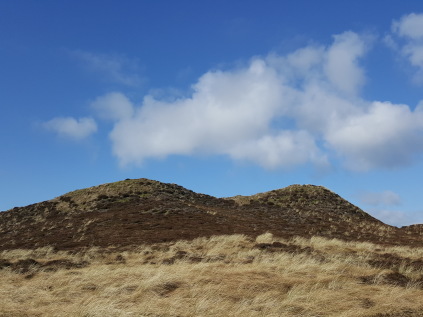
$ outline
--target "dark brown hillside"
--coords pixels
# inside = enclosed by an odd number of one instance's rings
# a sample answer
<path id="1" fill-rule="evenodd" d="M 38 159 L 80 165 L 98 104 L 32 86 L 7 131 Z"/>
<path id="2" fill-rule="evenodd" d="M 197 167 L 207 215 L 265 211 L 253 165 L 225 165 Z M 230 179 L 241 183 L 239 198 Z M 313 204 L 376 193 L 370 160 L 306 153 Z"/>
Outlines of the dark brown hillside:
<path id="1" fill-rule="evenodd" d="M 283 210 L 289 210 L 290 213 L 295 213 L 302 216 L 302 219 L 306 221 L 308 217 L 322 219 L 324 218 L 331 221 L 335 218 L 341 218 L 345 221 L 350 221 L 357 218 L 366 221 L 381 224 L 383 223 L 374 218 L 356 206 L 350 203 L 331 191 L 321 186 L 307 185 L 292 185 L 284 188 L 250 196 L 237 196 L 231 198 L 241 205 L 262 204 L 269 206 L 275 206 Z"/>
<path id="2" fill-rule="evenodd" d="M 215 235 L 240 233 L 252 236 L 256 236 L 268 231 L 279 237 L 289 237 L 297 235 L 309 237 L 315 235 L 348 240 L 370 241 L 389 244 L 397 244 L 422 245 L 423 232 L 419 226 L 402 229 L 386 225 L 379 221 L 324 187 L 309 185 L 293 185 L 289 187 L 251 196 L 238 196 L 224 199 L 196 193 L 175 184 L 166 184 L 146 179 L 136 179 L 101 185 L 68 193 L 54 199 L 0 213 L 0 249 L 35 248 L 49 245 L 59 249 L 78 249 L 93 246 L 127 248 L 135 245 Z"/>

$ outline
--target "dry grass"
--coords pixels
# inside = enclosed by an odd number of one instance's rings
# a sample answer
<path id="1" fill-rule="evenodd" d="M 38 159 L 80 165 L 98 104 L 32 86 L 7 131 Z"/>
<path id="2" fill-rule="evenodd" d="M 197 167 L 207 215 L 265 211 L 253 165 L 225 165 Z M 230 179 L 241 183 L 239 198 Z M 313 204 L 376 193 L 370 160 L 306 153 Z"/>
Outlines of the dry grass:
<path id="1" fill-rule="evenodd" d="M 324 316 L 423 316 L 422 266 L 417 265 L 423 256 L 423 250 L 404 247 L 385 247 L 367 243 L 353 243 L 314 237 L 310 239 L 298 238 L 287 240 L 277 239 L 268 233 L 253 240 L 242 235 L 222 236 L 139 247 L 131 251 L 117 253 L 110 250 L 91 249 L 77 254 L 55 252 L 50 248 L 8 251 L 0 254 L 0 260 L 11 264 L 0 269 L 0 316 L 162 316 L 307 316 L 311 317 Z M 81 267 L 56 267 L 45 264 L 53 260 L 71 263 L 86 263 Z M 17 274 L 17 262 L 31 258 L 38 262 Z M 378 262 L 374 260 L 384 258 L 404 261 Z"/>

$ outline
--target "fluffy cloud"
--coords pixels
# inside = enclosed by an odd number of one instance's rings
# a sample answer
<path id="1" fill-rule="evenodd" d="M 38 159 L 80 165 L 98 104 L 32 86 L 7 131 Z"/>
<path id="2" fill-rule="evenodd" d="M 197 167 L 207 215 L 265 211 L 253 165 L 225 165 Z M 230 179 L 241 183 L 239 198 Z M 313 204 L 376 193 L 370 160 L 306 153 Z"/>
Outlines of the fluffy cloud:
<path id="1" fill-rule="evenodd" d="M 258 139 L 253 139 L 236 145 L 227 152 L 234 159 L 243 160 L 247 159 L 267 168 L 288 167 L 294 166 L 311 162 L 320 167 L 324 167 L 328 164 L 327 159 L 316 146 L 314 138 L 306 131 L 282 131 L 276 135 L 265 135 Z"/>
<path id="2" fill-rule="evenodd" d="M 404 16 L 398 21 L 394 21 L 392 25 L 392 30 L 396 35 L 405 40 L 405 44 L 400 48 L 401 52 L 409 61 L 412 65 L 418 68 L 418 73 L 416 79 L 423 80 L 423 14 L 417 14 L 413 13 L 408 15 Z M 394 45 L 398 46 L 397 44 Z"/>
<path id="3" fill-rule="evenodd" d="M 413 13 L 404 16 L 398 21 L 393 21 L 392 28 L 394 32 L 403 37 L 407 37 L 414 40 L 418 40 L 423 38 L 423 14 L 417 14 Z"/>
<path id="4" fill-rule="evenodd" d="M 56 133 L 61 136 L 69 138 L 76 140 L 81 140 L 87 137 L 93 133 L 97 131 L 97 126 L 95 121 L 91 118 L 83 118 L 77 119 L 70 117 L 58 117 L 44 123 L 43 126 L 47 129 Z"/>
<path id="5" fill-rule="evenodd" d="M 365 78 L 363 70 L 358 65 L 358 60 L 365 52 L 365 41 L 355 33 L 351 32 L 346 32 L 342 34 L 334 36 L 334 43 L 327 51 L 325 67 L 325 72 L 329 80 L 334 87 L 336 87 L 342 91 L 351 94 L 356 94 L 358 90 L 364 83 L 364 78 Z"/>
<path id="6" fill-rule="evenodd" d="M 203 75 L 193 87 L 194 93 L 191 97 L 170 102 L 159 101 L 150 96 L 145 97 L 141 107 L 134 107 L 134 115 L 129 118 L 118 120 L 111 134 L 115 153 L 123 163 L 140 162 L 147 157 L 164 157 L 171 154 L 189 155 L 198 153 L 219 154 L 226 154 L 236 159 L 244 159 L 259 163 L 268 168 L 287 164 L 292 165 L 316 159 L 319 155 L 313 139 L 304 132 L 271 131 L 270 125 L 275 116 L 282 115 L 290 102 L 284 95 L 277 73 L 260 58 L 252 61 L 248 68 L 229 72 L 210 72 Z M 110 102 L 111 96 L 105 96 L 102 100 L 105 109 Z M 301 162 L 294 162 L 293 158 L 301 158 Z M 259 152 L 255 147 L 260 147 Z M 97 102 L 97 108 L 101 108 Z"/>
<path id="7" fill-rule="evenodd" d="M 331 159 L 341 157 L 348 168 L 363 171 L 373 168 L 390 168 L 409 164 L 415 156 L 423 151 L 423 106 L 417 106 L 414 111 L 407 105 L 365 100 L 359 97 L 360 88 L 365 82 L 364 72 L 360 65 L 360 60 L 366 52 L 365 48 L 370 40 L 352 32 L 346 32 L 334 37 L 333 43 L 328 46 L 311 45 L 284 56 L 273 54 L 253 59 L 244 67 L 223 71 L 210 71 L 201 76 L 192 87 L 192 95 L 170 100 L 162 100 L 150 95 L 145 96 L 140 104 L 134 104 L 124 95 L 116 92 L 99 97 L 92 103 L 100 117 L 113 120 L 114 125 L 110 135 L 114 153 L 122 164 L 140 163 L 149 158 L 162 158 L 172 155 L 185 155 L 208 154 L 226 155 L 235 160 L 249 161 L 267 168 L 291 167 L 297 165 L 311 163 L 320 167 L 329 165 Z"/>
<path id="8" fill-rule="evenodd" d="M 104 119 L 115 120 L 120 120 L 132 117 L 134 111 L 133 106 L 131 102 L 127 97 L 120 93 L 114 92 L 99 97 L 91 104 L 92 108 L 96 111 L 100 118 Z"/>
<path id="9" fill-rule="evenodd" d="M 410 163 L 413 159 L 415 154 L 423 151 L 423 141 L 422 137 L 423 127 L 423 112 L 418 109 L 413 112 L 407 105 L 397 105 L 387 102 L 371 102 L 366 109 L 362 109 L 356 114 L 352 114 L 329 129 L 326 138 L 329 145 L 346 158 L 346 163 L 348 167 L 354 170 L 367 170 L 378 166 L 391 167 L 406 165 Z"/>

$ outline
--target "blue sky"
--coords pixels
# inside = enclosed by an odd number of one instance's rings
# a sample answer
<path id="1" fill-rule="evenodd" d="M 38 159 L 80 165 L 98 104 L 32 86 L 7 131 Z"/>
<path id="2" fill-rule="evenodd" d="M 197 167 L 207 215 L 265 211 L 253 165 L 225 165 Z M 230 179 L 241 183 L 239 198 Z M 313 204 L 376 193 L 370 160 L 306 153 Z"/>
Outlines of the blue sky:
<path id="1" fill-rule="evenodd" d="M 0 1 L 0 210 L 47 200 L 72 190 L 128 178 L 147 178 L 179 184 L 195 191 L 216 196 L 248 195 L 294 184 L 310 184 L 323 185 L 387 223 L 399 226 L 423 222 L 422 186 L 423 158 L 423 3 L 419 1 L 219 1 Z"/>

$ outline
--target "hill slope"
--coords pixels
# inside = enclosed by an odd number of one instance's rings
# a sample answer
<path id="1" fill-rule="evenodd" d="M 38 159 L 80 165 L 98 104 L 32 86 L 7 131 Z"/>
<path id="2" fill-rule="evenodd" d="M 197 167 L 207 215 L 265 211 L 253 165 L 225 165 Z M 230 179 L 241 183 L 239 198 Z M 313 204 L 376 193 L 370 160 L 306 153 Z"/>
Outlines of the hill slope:
<path id="1" fill-rule="evenodd" d="M 388 244 L 422 245 L 423 232 L 420 225 L 401 229 L 384 224 L 324 187 L 309 185 L 294 185 L 281 189 L 249 196 L 239 196 L 228 198 L 218 198 L 194 192 L 174 184 L 168 184 L 146 179 L 127 180 L 101 185 L 71 192 L 51 200 L 23 207 L 16 208 L 0 213 L 0 250 L 4 249 L 27 248 L 31 249 L 46 246 L 53 246 L 57 249 L 78 249 L 92 246 L 126 248 L 136 245 L 226 234 L 243 234 L 254 237 L 269 231 L 280 237 L 302 236 L 307 237 L 315 235 L 346 240 L 369 241 Z"/>

